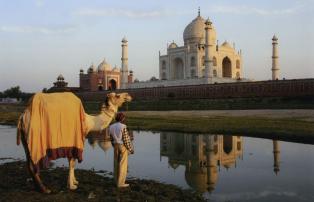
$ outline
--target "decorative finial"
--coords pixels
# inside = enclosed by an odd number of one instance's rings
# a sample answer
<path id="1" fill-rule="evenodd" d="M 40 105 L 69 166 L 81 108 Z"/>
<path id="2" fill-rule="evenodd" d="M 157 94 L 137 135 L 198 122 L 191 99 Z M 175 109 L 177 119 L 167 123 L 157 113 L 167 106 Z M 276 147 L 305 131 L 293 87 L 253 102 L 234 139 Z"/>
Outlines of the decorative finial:
<path id="1" fill-rule="evenodd" d="M 200 7 L 198 7 L 198 17 L 200 17 Z"/>
<path id="2" fill-rule="evenodd" d="M 212 25 L 212 23 L 209 18 L 205 21 L 205 25 L 210 26 Z"/>
<path id="3" fill-rule="evenodd" d="M 273 41 L 277 41 L 278 39 L 278 38 L 275 34 L 272 39 Z"/>
<path id="4" fill-rule="evenodd" d="M 122 40 L 122 43 L 127 43 L 128 42 L 125 36 L 124 36 Z"/>

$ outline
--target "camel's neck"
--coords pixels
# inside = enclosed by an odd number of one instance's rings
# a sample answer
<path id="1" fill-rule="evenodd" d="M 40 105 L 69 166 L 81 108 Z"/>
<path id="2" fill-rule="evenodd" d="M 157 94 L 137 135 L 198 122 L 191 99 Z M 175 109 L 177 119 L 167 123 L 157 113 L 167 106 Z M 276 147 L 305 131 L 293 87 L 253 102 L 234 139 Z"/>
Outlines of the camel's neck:
<path id="1" fill-rule="evenodd" d="M 100 131 L 108 127 L 115 115 L 117 111 L 117 107 L 107 107 L 103 109 L 102 110 L 99 115 L 94 116 L 86 114 L 85 115 L 85 119 L 86 123 L 87 133 L 93 131 Z"/>

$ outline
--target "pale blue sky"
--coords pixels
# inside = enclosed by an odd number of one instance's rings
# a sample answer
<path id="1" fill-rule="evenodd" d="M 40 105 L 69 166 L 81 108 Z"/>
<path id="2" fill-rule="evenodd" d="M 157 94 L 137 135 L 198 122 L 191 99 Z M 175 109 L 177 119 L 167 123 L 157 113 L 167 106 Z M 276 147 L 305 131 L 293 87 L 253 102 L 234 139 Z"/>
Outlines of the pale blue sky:
<path id="1" fill-rule="evenodd" d="M 243 50 L 244 72 L 245 77 L 257 80 L 271 79 L 271 39 L 274 33 L 279 37 L 279 46 L 281 77 L 290 78 L 314 78 L 314 0 L 269 0 L 265 1 L 251 0 L 144 0 L 114 1 L 88 0 L 0 0 L 0 91 L 15 85 L 20 85 L 23 91 L 39 91 L 46 87 L 51 87 L 57 76 L 62 73 L 70 86 L 78 86 L 78 75 L 80 67 L 86 70 L 91 63 L 97 65 L 105 58 L 112 65 L 121 65 L 121 40 L 125 35 L 129 41 L 129 66 L 140 80 L 146 80 L 153 76 L 158 76 L 158 51 L 160 50 L 162 54 L 166 53 L 166 44 L 173 40 L 183 46 L 183 31 L 186 25 L 196 17 L 198 7 L 201 6 L 201 15 L 205 18 L 209 17 L 214 24 L 220 42 L 227 40 L 231 43 L 235 42 L 237 49 Z"/>

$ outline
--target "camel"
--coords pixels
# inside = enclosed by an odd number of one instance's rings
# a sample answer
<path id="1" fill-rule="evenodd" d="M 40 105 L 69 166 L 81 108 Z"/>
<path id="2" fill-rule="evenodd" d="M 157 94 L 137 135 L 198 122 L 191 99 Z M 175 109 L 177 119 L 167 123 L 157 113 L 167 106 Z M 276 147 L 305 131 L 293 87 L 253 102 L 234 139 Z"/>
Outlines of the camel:
<path id="1" fill-rule="evenodd" d="M 82 145 L 84 145 L 84 140 L 86 136 L 89 132 L 96 131 L 100 131 L 108 127 L 117 112 L 119 107 L 125 102 L 129 102 L 132 100 L 131 96 L 127 93 L 122 93 L 118 94 L 114 93 L 107 94 L 106 102 L 102 106 L 99 114 L 95 116 L 90 115 L 85 113 L 83 109 L 84 129 L 83 137 L 83 141 Z M 27 167 L 33 180 L 34 184 L 37 189 L 43 193 L 49 193 L 51 192 L 42 182 L 40 178 L 39 172 L 37 168 L 38 164 L 35 165 L 32 159 L 32 152 L 29 145 L 30 138 L 29 134 L 30 130 L 31 117 L 32 111 L 31 107 L 27 107 L 24 112 L 19 118 L 17 136 L 17 144 L 19 145 L 21 140 L 26 156 L 27 162 Z M 73 190 L 77 189 L 78 183 L 74 174 L 75 163 L 76 159 L 79 161 L 79 158 L 72 153 L 67 156 L 58 156 L 54 158 L 49 158 L 53 160 L 57 158 L 67 157 L 69 164 L 69 171 L 67 184 L 69 189 Z M 79 99 L 73 94 L 79 101 L 81 103 Z"/>

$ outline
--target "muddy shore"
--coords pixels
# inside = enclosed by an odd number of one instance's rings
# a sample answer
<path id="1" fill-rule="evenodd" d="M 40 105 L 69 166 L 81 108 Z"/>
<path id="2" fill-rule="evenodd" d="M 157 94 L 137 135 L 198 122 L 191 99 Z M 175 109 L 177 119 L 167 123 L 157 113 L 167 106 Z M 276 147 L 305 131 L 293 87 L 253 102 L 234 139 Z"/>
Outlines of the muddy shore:
<path id="1" fill-rule="evenodd" d="M 78 189 L 74 191 L 69 191 L 66 184 L 68 169 L 66 168 L 55 168 L 41 171 L 41 175 L 43 180 L 48 186 L 52 190 L 52 194 L 42 194 L 34 190 L 33 184 L 25 166 L 25 162 L 17 161 L 0 165 L 0 202 L 17 202 L 24 201 L 22 202 L 34 201 L 51 202 L 58 201 L 56 202 L 74 201 L 78 202 L 83 201 L 187 201 L 191 202 L 196 201 L 204 201 L 200 193 L 197 193 L 190 190 L 184 190 L 176 186 L 159 183 L 151 180 L 129 179 L 127 181 L 130 185 L 130 187 L 121 189 L 116 188 L 110 172 L 109 174 L 105 171 L 76 170 L 76 176 L 80 183 Z"/>

